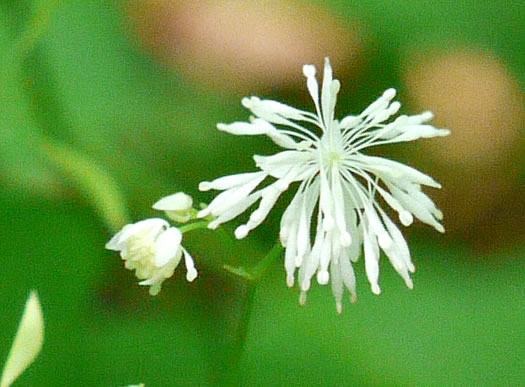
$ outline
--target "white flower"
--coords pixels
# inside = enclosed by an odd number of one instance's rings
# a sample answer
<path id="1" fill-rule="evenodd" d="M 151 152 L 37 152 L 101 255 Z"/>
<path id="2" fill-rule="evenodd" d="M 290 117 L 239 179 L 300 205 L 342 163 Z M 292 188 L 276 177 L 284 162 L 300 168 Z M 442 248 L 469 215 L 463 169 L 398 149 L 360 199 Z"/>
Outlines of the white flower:
<path id="1" fill-rule="evenodd" d="M 263 221 L 282 193 L 288 189 L 291 183 L 298 182 L 298 191 L 281 218 L 280 239 L 285 249 L 285 265 L 288 286 L 293 286 L 296 268 L 301 291 L 300 302 L 304 304 L 314 273 L 319 284 L 327 284 L 330 278 L 338 312 L 342 312 L 342 302 L 344 285 L 350 292 L 352 301 L 356 300 L 356 286 L 352 263 L 358 260 L 363 245 L 366 272 L 373 292 L 378 295 L 381 291 L 378 283 L 380 247 L 410 289 L 414 287 L 408 273 L 414 271 L 407 244 L 400 231 L 381 207 L 376 195 L 396 211 L 402 224 L 408 227 L 412 222 L 414 216 L 443 233 L 445 229 L 439 222 L 443 215 L 421 190 L 421 185 L 440 187 L 432 178 L 404 164 L 378 157 L 364 155 L 362 151 L 372 146 L 447 135 L 450 131 L 423 124 L 434 117 L 430 112 L 410 116 L 402 115 L 389 123 L 384 122 L 399 110 L 400 102 L 393 101 L 395 89 L 389 89 L 359 115 L 344 117 L 340 122 L 333 117 L 340 82 L 332 78 L 332 68 L 326 58 L 320 99 L 315 66 L 305 65 L 302 70 L 307 80 L 307 87 L 315 105 L 316 114 L 297 109 L 272 100 L 262 100 L 256 97 L 244 98 L 241 103 L 255 115 L 249 121 L 217 125 L 218 129 L 236 135 L 265 135 L 286 150 L 271 156 L 253 156 L 259 171 L 222 177 L 210 182 L 202 182 L 199 187 L 203 191 L 214 189 L 223 191 L 197 216 L 202 217 L 212 214 L 216 219 L 208 227 L 215 228 L 241 214 L 260 199 L 259 207 L 252 212 L 247 223 L 238 227 L 235 232 L 236 238 L 243 238 Z M 255 191 L 268 176 L 277 180 Z M 311 233 L 312 221 L 315 228 Z"/>
<path id="2" fill-rule="evenodd" d="M 153 205 L 153 209 L 165 211 L 166 215 L 171 219 L 176 222 L 181 223 L 185 223 L 191 219 L 195 214 L 195 210 L 192 209 L 193 201 L 191 197 L 183 192 L 179 192 L 163 198 L 158 201 Z"/>
<path id="3" fill-rule="evenodd" d="M 168 222 L 159 218 L 152 218 L 127 225 L 106 244 L 107 249 L 119 251 L 127 269 L 134 270 L 137 278 L 141 280 L 140 285 L 150 285 L 149 291 L 152 296 L 158 294 L 164 280 L 172 276 L 183 254 L 187 271 L 186 279 L 191 282 L 198 276 L 192 259 L 187 250 L 181 246 L 182 234 L 178 228 L 169 226 Z"/>

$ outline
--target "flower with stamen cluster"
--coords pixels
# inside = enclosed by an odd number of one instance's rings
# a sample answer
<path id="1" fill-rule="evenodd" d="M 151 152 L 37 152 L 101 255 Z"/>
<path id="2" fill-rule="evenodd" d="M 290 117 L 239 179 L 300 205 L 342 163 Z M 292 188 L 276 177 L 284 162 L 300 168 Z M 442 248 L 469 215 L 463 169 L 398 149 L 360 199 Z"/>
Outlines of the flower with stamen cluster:
<path id="1" fill-rule="evenodd" d="M 160 218 L 150 218 L 136 223 L 127 225 L 106 244 L 106 248 L 115 251 L 120 251 L 121 256 L 125 263 L 126 269 L 135 270 L 135 275 L 140 280 L 139 284 L 149 286 L 150 295 L 156 295 L 160 292 L 162 283 L 172 276 L 183 255 L 187 271 L 186 279 L 192 282 L 198 274 L 191 256 L 181 244 L 182 240 L 182 233 L 177 227 L 170 227 L 168 222 Z"/>
<path id="2" fill-rule="evenodd" d="M 217 129 L 236 135 L 265 135 L 285 150 L 270 156 L 253 156 L 260 171 L 227 176 L 199 184 L 199 190 L 206 191 L 212 189 L 223 191 L 204 209 L 199 212 L 199 218 L 211 215 L 216 218 L 208 225 L 212 229 L 238 216 L 260 200 L 258 207 L 251 214 L 248 221 L 235 230 L 236 238 L 243 238 L 264 220 L 280 196 L 293 183 L 298 183 L 297 192 L 283 214 L 280 229 L 280 240 L 285 249 L 284 263 L 288 286 L 293 286 L 297 269 L 301 304 L 305 303 L 312 277 L 316 274 L 318 283 L 323 285 L 331 282 L 337 310 L 341 314 L 344 286 L 350 291 L 352 301 L 356 301 L 356 283 L 352 263 L 357 261 L 363 248 L 366 273 L 373 292 L 379 294 L 379 259 L 381 248 L 409 288 L 414 287 L 409 273 L 415 271 L 406 242 L 400 230 L 381 207 L 377 195 L 398 213 L 401 224 L 408 227 L 415 217 L 443 233 L 442 214 L 427 195 L 420 190 L 422 185 L 440 188 L 439 184 L 430 177 L 409 166 L 388 159 L 364 154 L 365 149 L 373 146 L 448 135 L 450 131 L 425 124 L 434 117 L 431 112 L 408 116 L 403 114 L 387 124 L 388 119 L 399 111 L 400 103 L 393 100 L 396 93 L 394 89 L 389 89 L 359 115 L 349 115 L 339 121 L 334 118 L 335 105 L 340 83 L 332 77 L 332 69 L 326 57 L 320 94 L 314 65 L 305 65 L 303 69 L 308 89 L 315 106 L 316 113 L 306 112 L 272 100 L 262 100 L 257 97 L 244 98 L 241 103 L 254 114 L 249 122 L 219 123 Z M 276 180 L 272 183 L 255 190 L 268 176 Z"/>

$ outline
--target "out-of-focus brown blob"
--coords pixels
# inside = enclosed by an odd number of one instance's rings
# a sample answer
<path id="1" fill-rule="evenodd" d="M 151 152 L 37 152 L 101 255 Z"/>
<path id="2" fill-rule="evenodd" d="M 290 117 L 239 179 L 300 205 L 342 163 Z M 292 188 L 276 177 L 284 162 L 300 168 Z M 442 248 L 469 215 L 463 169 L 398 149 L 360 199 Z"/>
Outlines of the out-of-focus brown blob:
<path id="1" fill-rule="evenodd" d="M 235 90 L 242 93 L 303 82 L 301 70 L 303 64 L 310 63 L 321 65 L 325 56 L 329 56 L 340 77 L 342 68 L 357 69 L 360 46 L 359 25 L 355 22 L 341 22 L 324 8 L 292 0 L 245 1 L 233 0 L 214 1 L 210 0 L 195 1 L 179 0 L 143 0 L 130 2 L 129 11 L 139 38 L 161 61 L 177 67 L 187 77 L 211 87 Z"/>
<path id="2" fill-rule="evenodd" d="M 435 174 L 443 185 L 443 190 L 435 195 L 437 201 L 444 210 L 447 232 L 458 233 L 473 239 L 493 244 L 494 240 L 486 237 L 495 237 L 501 230 L 504 234 L 517 226 L 510 224 L 512 216 L 508 217 L 519 203 L 519 170 L 523 161 L 520 136 L 525 126 L 524 93 L 503 63 L 485 52 L 455 52 L 427 54 L 423 57 L 412 57 L 408 62 L 404 75 L 409 95 L 418 109 L 429 109 L 435 113 L 434 126 L 452 129 L 451 136 L 425 143 L 422 148 L 426 157 L 430 157 L 441 169 Z M 522 222 L 521 216 L 513 221 Z"/>

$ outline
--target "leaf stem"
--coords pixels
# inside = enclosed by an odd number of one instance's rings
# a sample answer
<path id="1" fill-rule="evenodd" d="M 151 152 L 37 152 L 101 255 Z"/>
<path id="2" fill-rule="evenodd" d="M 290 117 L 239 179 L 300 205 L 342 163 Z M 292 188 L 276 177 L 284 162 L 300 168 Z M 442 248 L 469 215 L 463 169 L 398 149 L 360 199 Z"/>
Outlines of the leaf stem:
<path id="1" fill-rule="evenodd" d="M 245 268 L 241 266 L 238 267 L 226 264 L 222 265 L 225 270 L 237 275 L 250 281 L 259 282 L 266 274 L 269 269 L 274 263 L 282 254 L 284 248 L 278 240 L 272 248 L 267 254 L 258 264 L 251 268 Z"/>

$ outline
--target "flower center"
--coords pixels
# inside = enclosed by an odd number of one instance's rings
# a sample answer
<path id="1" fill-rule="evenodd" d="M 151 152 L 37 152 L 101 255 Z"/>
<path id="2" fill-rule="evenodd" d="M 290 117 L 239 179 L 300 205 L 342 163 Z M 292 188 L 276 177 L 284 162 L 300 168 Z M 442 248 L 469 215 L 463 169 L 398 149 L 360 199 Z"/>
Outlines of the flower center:
<path id="1" fill-rule="evenodd" d="M 321 138 L 321 143 L 319 149 L 322 163 L 325 168 L 338 167 L 340 166 L 344 158 L 344 150 L 342 146 L 342 143 L 337 136 L 333 136 L 330 138 L 326 135 Z"/>
<path id="2" fill-rule="evenodd" d="M 149 237 L 145 237 L 140 236 L 136 237 L 131 237 L 128 243 L 128 250 L 130 254 L 130 260 L 142 260 L 146 257 L 148 257 L 155 254 L 155 249 L 154 240 Z"/>
<path id="3" fill-rule="evenodd" d="M 339 165 L 342 159 L 342 155 L 337 151 L 333 150 L 328 153 L 328 160 L 331 166 L 335 166 Z"/>

